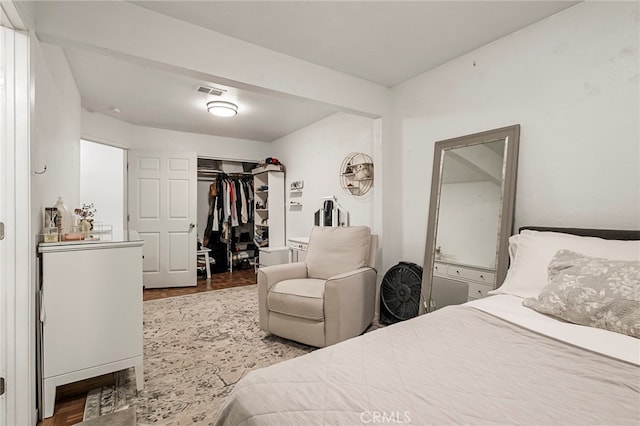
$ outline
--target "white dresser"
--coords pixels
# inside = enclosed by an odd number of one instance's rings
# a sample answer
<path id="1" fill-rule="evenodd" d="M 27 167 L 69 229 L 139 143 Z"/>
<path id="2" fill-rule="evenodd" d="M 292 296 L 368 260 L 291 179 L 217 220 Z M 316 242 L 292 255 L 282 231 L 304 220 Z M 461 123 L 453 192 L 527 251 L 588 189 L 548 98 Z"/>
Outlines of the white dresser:
<path id="1" fill-rule="evenodd" d="M 142 248 L 143 242 L 135 233 L 129 237 L 105 242 L 48 243 L 39 245 L 41 275 L 39 313 L 41 327 L 39 331 L 40 365 L 43 417 L 53 416 L 56 387 L 65 384 L 129 368 L 135 366 L 136 384 L 139 391 L 143 386 Z"/>
<path id="2" fill-rule="evenodd" d="M 494 289 L 496 274 L 495 269 L 493 269 L 442 261 L 435 261 L 433 273 L 436 276 L 464 282 L 468 284 L 468 295 L 469 301 L 487 296 L 487 292 Z"/>
<path id="3" fill-rule="evenodd" d="M 308 247 L 309 237 L 295 237 L 287 239 L 287 245 L 290 251 L 289 256 L 289 262 L 304 262 L 306 258 L 306 254 Z"/>

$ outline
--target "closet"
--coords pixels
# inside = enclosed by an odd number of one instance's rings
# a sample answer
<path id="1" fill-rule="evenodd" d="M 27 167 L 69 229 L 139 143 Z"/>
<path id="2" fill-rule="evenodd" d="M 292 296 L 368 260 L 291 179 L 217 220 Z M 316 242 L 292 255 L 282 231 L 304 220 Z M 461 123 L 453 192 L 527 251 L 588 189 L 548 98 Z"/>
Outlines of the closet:
<path id="1" fill-rule="evenodd" d="M 231 271 L 235 268 L 246 268 L 254 266 L 257 249 L 254 243 L 254 195 L 252 170 L 258 163 L 202 158 L 198 158 L 198 245 L 210 249 L 211 271 L 215 273 Z M 199 273 L 205 269 L 205 265 L 199 265 Z"/>

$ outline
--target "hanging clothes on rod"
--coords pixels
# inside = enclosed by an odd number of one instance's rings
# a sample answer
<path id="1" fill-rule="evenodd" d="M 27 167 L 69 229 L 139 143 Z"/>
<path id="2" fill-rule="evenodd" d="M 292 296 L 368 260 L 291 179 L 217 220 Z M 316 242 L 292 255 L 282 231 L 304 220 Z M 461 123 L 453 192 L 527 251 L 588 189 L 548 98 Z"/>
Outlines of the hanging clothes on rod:
<path id="1" fill-rule="evenodd" d="M 252 177 L 244 174 L 236 175 L 220 173 L 211 184 L 209 188 L 209 212 L 207 224 L 203 238 L 203 243 L 206 246 L 212 232 L 220 232 L 222 237 L 227 240 L 230 238 L 232 229 L 253 222 L 253 181 Z M 210 180 L 209 176 L 206 180 Z"/>

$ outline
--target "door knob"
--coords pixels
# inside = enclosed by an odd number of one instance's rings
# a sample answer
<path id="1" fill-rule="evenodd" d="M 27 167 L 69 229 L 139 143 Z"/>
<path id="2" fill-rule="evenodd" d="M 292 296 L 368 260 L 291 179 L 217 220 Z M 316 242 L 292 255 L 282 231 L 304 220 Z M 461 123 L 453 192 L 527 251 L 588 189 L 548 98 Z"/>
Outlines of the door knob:
<path id="1" fill-rule="evenodd" d="M 190 223 L 189 228 L 190 230 L 194 228 L 196 225 L 194 223 Z"/>

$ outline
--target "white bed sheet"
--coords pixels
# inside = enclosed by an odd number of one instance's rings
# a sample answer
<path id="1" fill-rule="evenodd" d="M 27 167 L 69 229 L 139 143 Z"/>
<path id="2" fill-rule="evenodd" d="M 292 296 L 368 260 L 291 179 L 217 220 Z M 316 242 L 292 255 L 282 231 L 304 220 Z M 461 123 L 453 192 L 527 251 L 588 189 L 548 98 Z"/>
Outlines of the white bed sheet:
<path id="1" fill-rule="evenodd" d="M 538 333 L 588 350 L 640 366 L 640 340 L 633 337 L 601 329 L 573 324 L 557 320 L 526 307 L 522 303 L 524 299 L 516 296 L 503 294 L 505 295 L 495 295 L 469 302 L 466 305 L 490 314 Z"/>

